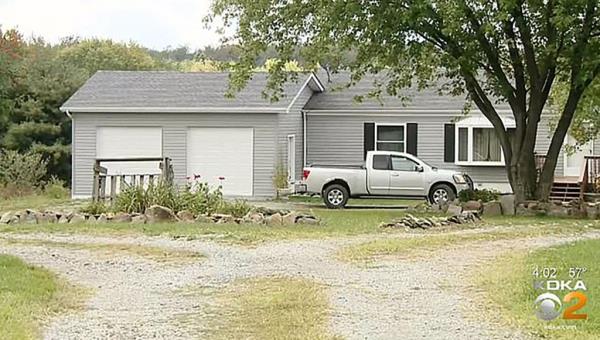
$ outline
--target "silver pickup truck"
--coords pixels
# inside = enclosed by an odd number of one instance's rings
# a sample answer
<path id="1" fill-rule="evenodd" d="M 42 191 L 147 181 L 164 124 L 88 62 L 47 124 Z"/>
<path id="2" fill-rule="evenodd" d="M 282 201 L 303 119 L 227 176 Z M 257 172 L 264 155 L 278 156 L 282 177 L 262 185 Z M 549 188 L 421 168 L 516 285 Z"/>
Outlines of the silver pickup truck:
<path id="1" fill-rule="evenodd" d="M 328 208 L 344 208 L 349 198 L 362 197 L 417 197 L 426 198 L 432 203 L 436 204 L 455 199 L 459 191 L 473 187 L 473 183 L 468 175 L 454 171 L 440 169 L 430 166 L 423 161 L 410 154 L 404 153 L 384 151 L 371 151 L 367 153 L 365 166 L 342 166 L 314 165 L 304 168 L 302 183 L 308 193 L 320 194 Z"/>

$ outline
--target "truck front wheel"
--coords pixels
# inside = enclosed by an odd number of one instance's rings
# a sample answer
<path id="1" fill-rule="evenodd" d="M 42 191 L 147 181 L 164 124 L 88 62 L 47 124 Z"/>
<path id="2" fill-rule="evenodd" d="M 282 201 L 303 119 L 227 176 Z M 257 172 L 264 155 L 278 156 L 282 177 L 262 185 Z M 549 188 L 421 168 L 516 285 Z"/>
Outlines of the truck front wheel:
<path id="1" fill-rule="evenodd" d="M 430 191 L 429 198 L 430 204 L 440 204 L 452 202 L 456 199 L 456 195 L 453 190 L 449 185 L 445 184 L 436 184 Z"/>
<path id="2" fill-rule="evenodd" d="M 328 208 L 333 209 L 339 209 L 343 208 L 346 204 L 349 198 L 349 194 L 347 189 L 343 186 L 339 184 L 333 184 L 328 186 L 323 190 L 322 195 L 325 204 Z"/>

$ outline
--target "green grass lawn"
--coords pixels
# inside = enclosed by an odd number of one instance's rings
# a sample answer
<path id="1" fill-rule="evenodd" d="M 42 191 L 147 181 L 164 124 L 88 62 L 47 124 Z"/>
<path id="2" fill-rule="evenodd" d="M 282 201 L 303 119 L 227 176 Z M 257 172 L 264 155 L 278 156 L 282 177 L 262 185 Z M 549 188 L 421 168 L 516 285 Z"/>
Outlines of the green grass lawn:
<path id="1" fill-rule="evenodd" d="M 170 264 L 190 263 L 199 261 L 206 257 L 204 254 L 194 251 L 182 250 L 135 244 L 114 244 L 92 243 L 78 243 L 30 239 L 26 239 L 6 238 L 0 237 L 0 245 L 4 242 L 8 244 L 14 244 L 47 247 L 54 247 L 78 250 L 87 250 L 95 252 L 97 255 L 112 259 L 122 254 L 134 256 L 147 259 L 158 262 Z"/>
<path id="2" fill-rule="evenodd" d="M 73 210 L 84 205 L 88 201 L 82 200 L 72 200 L 68 197 L 58 198 L 52 198 L 46 195 L 40 194 L 35 194 L 22 197 L 16 197 L 8 199 L 0 198 L 0 213 L 8 211 L 15 211 L 27 209 L 34 209 L 38 210 L 51 209 L 66 209 Z"/>
<path id="3" fill-rule="evenodd" d="M 557 339 L 600 339 L 600 269 L 598 265 L 598 258 L 600 254 L 600 240 L 585 240 L 550 248 L 539 250 L 529 253 L 512 254 L 481 270 L 473 279 L 476 285 L 485 290 L 485 302 L 490 308 L 490 317 L 498 320 L 498 311 L 508 325 L 518 327 L 539 337 Z M 558 270 L 557 279 L 569 280 L 568 272 L 570 267 L 586 267 L 587 271 L 582 277 L 588 289 L 585 293 L 588 299 L 587 304 L 576 313 L 588 313 L 588 320 L 563 320 L 562 316 L 552 321 L 546 321 L 538 320 L 534 314 L 534 300 L 542 291 L 535 291 L 532 283 L 534 279 L 533 271 L 536 266 L 540 268 L 549 267 L 554 267 Z M 555 293 L 561 300 L 566 292 Z M 573 301 L 569 303 L 563 303 L 563 312 L 566 305 L 573 305 Z"/>
<path id="4" fill-rule="evenodd" d="M 386 257 L 399 257 L 404 258 L 423 257 L 423 252 L 432 252 L 456 246 L 463 246 L 475 242 L 501 240 L 544 236 L 549 235 L 575 235 L 590 230 L 586 226 L 574 225 L 528 224 L 530 225 L 508 226 L 501 228 L 490 228 L 481 232 L 460 234 L 450 233 L 451 229 L 436 233 L 432 232 L 426 233 L 427 237 L 413 237 L 382 239 L 375 240 L 343 248 L 337 253 L 340 259 L 348 261 L 369 263 L 379 258 Z"/>
<path id="5" fill-rule="evenodd" d="M 284 277 L 267 277 L 242 280 L 235 282 L 223 291 L 217 293 L 218 308 L 214 310 L 215 315 L 210 318 L 210 331 L 209 338 L 222 339 L 334 339 L 329 330 L 329 304 L 327 295 L 323 286 L 307 279 Z"/>
<path id="6" fill-rule="evenodd" d="M 68 286 L 47 270 L 29 265 L 15 257 L 0 254 L 0 339 L 7 340 L 36 339 L 40 337 L 40 322 L 53 314 L 80 307 L 83 294 L 79 289 Z"/>

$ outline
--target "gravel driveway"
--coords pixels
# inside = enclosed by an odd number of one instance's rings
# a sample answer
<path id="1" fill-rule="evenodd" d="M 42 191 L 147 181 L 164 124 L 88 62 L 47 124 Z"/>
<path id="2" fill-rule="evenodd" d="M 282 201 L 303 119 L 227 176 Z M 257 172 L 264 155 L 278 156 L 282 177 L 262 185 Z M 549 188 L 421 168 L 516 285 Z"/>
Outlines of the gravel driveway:
<path id="1" fill-rule="evenodd" d="M 115 238 L 88 236 L 64 236 L 41 234 L 9 235 L 14 238 L 80 243 L 138 244 L 202 252 L 209 257 L 196 263 L 174 264 L 159 263 L 134 256 L 120 254 L 110 259 L 88 250 L 20 244 L 0 245 L 0 252 L 19 256 L 28 262 L 45 267 L 58 273 L 73 283 L 93 288 L 94 295 L 87 303 L 84 311 L 61 316 L 53 320 L 45 330 L 45 339 L 178 339 L 201 338 L 207 326 L 201 323 L 211 316 L 206 313 L 215 305 L 209 296 L 193 299 L 181 292 L 193 285 L 207 289 L 219 288 L 239 278 L 274 275 L 302 276 L 324 283 L 329 287 L 332 311 L 331 326 L 333 333 L 349 339 L 376 339 L 421 338 L 426 339 L 484 338 L 493 339 L 522 338 L 522 335 L 490 322 L 483 323 L 467 314 L 467 310 L 477 310 L 481 307 L 468 298 L 467 292 L 472 291 L 467 282 L 460 282 L 469 271 L 503 253 L 514 250 L 547 246 L 576 239 L 561 237 L 547 237 L 523 240 L 493 241 L 443 251 L 423 259 L 381 261 L 374 267 L 365 268 L 337 261 L 333 255 L 342 246 L 367 240 L 364 238 L 269 242 L 256 248 L 246 248 L 196 240 L 190 241 L 145 237 Z M 598 232 L 585 237 L 600 237 Z"/>

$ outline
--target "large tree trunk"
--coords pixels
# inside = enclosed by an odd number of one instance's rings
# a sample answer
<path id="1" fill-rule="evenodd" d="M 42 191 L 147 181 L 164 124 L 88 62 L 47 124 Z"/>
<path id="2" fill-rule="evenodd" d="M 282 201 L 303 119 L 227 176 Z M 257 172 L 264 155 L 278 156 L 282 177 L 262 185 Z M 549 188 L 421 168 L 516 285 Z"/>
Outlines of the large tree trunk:
<path id="1" fill-rule="evenodd" d="M 535 195 L 537 186 L 537 177 L 535 165 L 535 160 L 533 152 L 522 152 L 518 154 L 518 158 L 509 165 L 507 171 L 509 172 L 508 176 L 511 187 L 515 196 L 515 201 L 518 202 L 535 199 Z"/>

